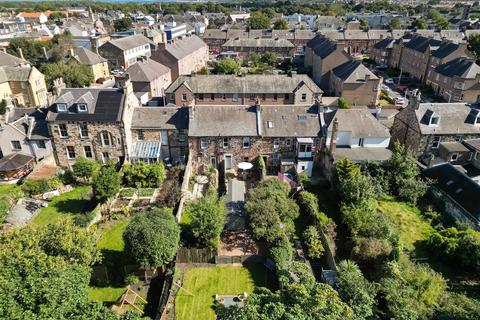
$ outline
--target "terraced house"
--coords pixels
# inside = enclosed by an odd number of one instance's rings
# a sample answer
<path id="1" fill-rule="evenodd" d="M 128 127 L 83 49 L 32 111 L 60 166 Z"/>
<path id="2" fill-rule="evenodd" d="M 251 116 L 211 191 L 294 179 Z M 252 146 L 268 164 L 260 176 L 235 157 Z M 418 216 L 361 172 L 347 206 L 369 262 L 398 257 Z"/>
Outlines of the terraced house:
<path id="1" fill-rule="evenodd" d="M 201 105 L 221 105 L 225 106 L 240 105 L 252 105 L 258 99 L 262 105 L 310 105 L 314 103 L 317 98 L 320 98 L 323 92 L 307 75 L 293 74 L 291 75 L 243 75 L 239 76 L 229 75 L 204 75 L 182 76 L 173 82 L 166 92 L 168 102 L 178 106 Z"/>
<path id="2" fill-rule="evenodd" d="M 127 79 L 121 79 L 118 84 L 118 88 L 108 89 L 91 88 L 87 89 L 71 88 L 61 90 L 57 98 L 50 107 L 47 119 L 49 130 L 53 143 L 54 156 L 58 165 L 69 169 L 78 157 L 82 156 L 105 163 L 111 161 L 122 163 L 128 159 L 128 150 L 132 143 L 130 127 L 134 108 L 139 106 L 138 98 L 134 95 L 131 82 Z"/>
<path id="3" fill-rule="evenodd" d="M 443 97 L 448 102 L 480 102 L 480 66 L 478 66 L 473 58 L 461 57 L 462 58 L 457 58 L 428 71 L 426 82 L 427 84 L 431 85 L 436 94 Z"/>

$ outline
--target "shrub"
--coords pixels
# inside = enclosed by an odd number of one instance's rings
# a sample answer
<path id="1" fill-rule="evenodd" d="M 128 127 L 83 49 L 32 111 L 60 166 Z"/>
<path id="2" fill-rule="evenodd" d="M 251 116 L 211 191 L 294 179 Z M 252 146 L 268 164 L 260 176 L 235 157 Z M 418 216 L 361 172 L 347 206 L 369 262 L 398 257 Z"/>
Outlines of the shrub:
<path id="1" fill-rule="evenodd" d="M 137 193 L 139 197 L 151 197 L 154 193 L 155 189 L 151 188 L 142 188 L 138 189 Z"/>
<path id="2" fill-rule="evenodd" d="M 93 180 L 93 190 L 95 197 L 98 201 L 104 202 L 118 193 L 120 188 L 121 178 L 117 172 L 114 164 L 112 163 L 102 167 L 99 172 L 95 176 Z"/>
<path id="3" fill-rule="evenodd" d="M 338 100 L 338 104 L 340 109 L 349 109 L 351 108 L 349 104 L 345 98 L 339 98 Z"/>
<path id="4" fill-rule="evenodd" d="M 75 162 L 72 167 L 74 176 L 78 178 L 80 178 L 86 181 L 88 181 L 98 170 L 100 166 L 99 166 L 98 162 L 94 161 L 95 160 L 88 159 L 85 157 L 79 157 Z"/>
<path id="5" fill-rule="evenodd" d="M 60 178 L 56 177 L 52 177 L 52 178 L 48 180 L 48 186 L 50 190 L 57 190 L 64 186 Z"/>
<path id="6" fill-rule="evenodd" d="M 61 180 L 64 185 L 74 184 L 76 181 L 75 174 L 74 176 L 73 171 L 69 170 L 66 170 L 64 173 L 59 175 L 59 176 Z"/>
<path id="7" fill-rule="evenodd" d="M 321 240 L 320 235 L 316 227 L 314 226 L 310 226 L 304 231 L 303 236 L 304 242 L 307 249 L 307 256 L 312 259 L 320 259 L 323 255 L 325 251 Z"/>
<path id="8" fill-rule="evenodd" d="M 10 208 L 10 206 L 8 202 L 4 199 L 0 199 L 0 225 L 4 221 L 8 213 L 8 211 Z"/>
<path id="9" fill-rule="evenodd" d="M 262 156 L 259 156 L 258 159 L 258 167 L 261 178 L 262 179 L 264 179 L 266 175 L 266 165 L 264 160 Z"/>
<path id="10" fill-rule="evenodd" d="M 293 250 L 292 245 L 287 237 L 281 237 L 270 250 L 270 256 L 275 263 L 278 269 L 286 269 L 291 262 L 293 258 Z"/>
<path id="11" fill-rule="evenodd" d="M 119 192 L 120 197 L 131 197 L 136 193 L 136 189 L 132 188 L 123 188 L 122 190 L 121 188 L 120 194 Z"/>
<path id="12" fill-rule="evenodd" d="M 94 218 L 95 216 L 95 211 L 90 211 L 84 213 L 76 214 L 73 219 L 75 225 L 81 227 L 87 227 Z"/>
<path id="13" fill-rule="evenodd" d="M 123 182 L 127 187 L 143 188 L 147 187 L 151 188 L 155 188 L 160 187 L 162 183 L 165 178 L 164 166 L 162 162 L 158 163 L 151 164 L 147 164 L 143 162 L 137 162 L 133 164 L 128 164 L 124 165 L 122 169 L 123 178 Z"/>
<path id="14" fill-rule="evenodd" d="M 39 180 L 34 180 L 28 179 L 23 182 L 23 183 L 21 187 L 22 191 L 30 196 L 44 193 L 50 190 L 49 185 L 47 180 L 43 179 Z"/>
<path id="15" fill-rule="evenodd" d="M 127 276 L 126 274 L 124 281 L 125 285 L 133 285 L 139 282 L 139 277 L 135 274 L 128 274 Z"/>
<path id="16" fill-rule="evenodd" d="M 305 191 L 303 191 L 298 194 L 298 203 L 303 213 L 309 216 L 319 223 L 322 228 L 334 222 L 322 212 L 319 211 L 318 206 L 318 200 L 316 196 L 312 193 Z"/>

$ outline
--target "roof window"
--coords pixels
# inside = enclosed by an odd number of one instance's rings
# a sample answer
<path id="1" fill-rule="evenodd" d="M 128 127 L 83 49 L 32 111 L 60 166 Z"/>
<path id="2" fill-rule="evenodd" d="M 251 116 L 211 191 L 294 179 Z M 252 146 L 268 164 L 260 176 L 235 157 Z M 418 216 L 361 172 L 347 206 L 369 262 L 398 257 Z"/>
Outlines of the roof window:
<path id="1" fill-rule="evenodd" d="M 57 106 L 57 112 L 67 112 L 67 105 L 63 103 L 58 103 Z"/>

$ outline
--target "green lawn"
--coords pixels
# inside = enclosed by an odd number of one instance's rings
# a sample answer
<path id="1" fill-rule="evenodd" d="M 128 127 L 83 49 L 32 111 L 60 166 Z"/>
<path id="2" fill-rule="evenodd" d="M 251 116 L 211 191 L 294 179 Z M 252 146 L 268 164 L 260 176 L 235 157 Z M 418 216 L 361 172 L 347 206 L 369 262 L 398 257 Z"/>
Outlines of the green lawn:
<path id="1" fill-rule="evenodd" d="M 14 200 L 18 199 L 22 193 L 20 187 L 14 184 L 9 184 L 7 185 L 0 185 L 0 223 L 2 223 L 7 215 L 8 212 L 10 208 L 10 202 L 5 199 L 7 196 Z"/>
<path id="2" fill-rule="evenodd" d="M 49 202 L 49 206 L 45 208 L 42 208 L 38 215 L 34 218 L 33 223 L 39 225 L 45 225 L 53 223 L 57 221 L 62 217 L 67 216 L 72 216 L 93 210 L 95 206 L 95 202 L 90 199 L 89 195 L 91 188 L 90 186 L 80 186 L 75 188 L 71 191 L 54 198 Z"/>
<path id="3" fill-rule="evenodd" d="M 122 267 L 129 262 L 129 257 L 125 254 L 124 249 L 123 232 L 127 226 L 131 219 L 132 218 L 126 218 L 108 227 L 101 229 L 102 234 L 98 242 L 97 247 L 101 251 L 103 258 L 102 264 L 106 266 L 108 271 L 110 281 L 109 285 L 104 287 L 92 286 L 89 287 L 89 298 L 94 301 L 110 304 L 117 300 L 125 290 L 126 286 L 122 283 Z"/>
<path id="4" fill-rule="evenodd" d="M 213 308 L 215 294 L 233 295 L 245 292 L 252 293 L 255 286 L 268 286 L 268 270 L 264 268 L 262 264 L 250 264 L 246 267 L 226 265 L 209 268 L 190 268 L 185 271 L 184 278 L 182 286 L 184 290 L 180 289 L 177 293 L 175 301 L 176 320 L 191 320 L 198 319 L 207 320 L 214 319 L 215 314 Z"/>
<path id="5" fill-rule="evenodd" d="M 91 301 L 103 302 L 111 304 L 118 300 L 125 290 L 124 286 L 120 288 L 110 287 L 96 287 L 90 286 L 92 287 L 87 288 L 88 294 Z"/>
<path id="6" fill-rule="evenodd" d="M 434 229 L 430 224 L 421 214 L 420 210 L 416 207 L 404 202 L 395 201 L 393 198 L 388 198 L 383 200 L 378 201 L 378 207 L 381 212 L 388 214 L 399 228 L 400 234 L 400 242 L 403 248 L 411 252 L 419 249 L 422 241 L 426 240 Z"/>

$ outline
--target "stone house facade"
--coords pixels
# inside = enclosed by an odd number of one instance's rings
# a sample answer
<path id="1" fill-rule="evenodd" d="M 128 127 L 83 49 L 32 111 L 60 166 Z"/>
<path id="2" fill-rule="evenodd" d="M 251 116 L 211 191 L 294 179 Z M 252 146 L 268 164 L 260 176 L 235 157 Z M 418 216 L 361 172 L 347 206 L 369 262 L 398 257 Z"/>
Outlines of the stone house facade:
<path id="1" fill-rule="evenodd" d="M 295 45 L 287 39 L 273 38 L 237 38 L 226 41 L 222 46 L 223 51 L 233 51 L 238 53 L 243 58 L 247 58 L 251 53 L 255 53 L 264 54 L 268 52 L 272 52 L 276 54 L 278 58 L 282 58 L 293 57 L 296 51 Z"/>
<path id="2" fill-rule="evenodd" d="M 373 59 L 377 64 L 392 65 L 391 58 L 392 60 L 392 54 L 395 41 L 393 38 L 387 38 L 378 42 L 372 47 L 369 55 L 371 59 Z"/>
<path id="3" fill-rule="evenodd" d="M 94 78 L 94 82 L 100 79 L 106 79 L 110 77 L 109 69 L 107 60 L 99 55 L 87 49 L 79 47 L 80 48 L 70 49 L 70 61 L 75 61 L 79 63 L 84 64 L 89 66 L 92 72 Z"/>
<path id="4" fill-rule="evenodd" d="M 131 127 L 132 139 L 132 148 L 129 150 L 131 162 L 139 161 L 154 162 L 167 159 L 173 163 L 184 163 L 188 155 L 188 109 L 184 107 L 169 106 L 165 107 L 139 107 L 134 109 Z M 159 152 L 152 157 L 152 155 L 147 153 L 153 148 Z"/>
<path id="5" fill-rule="evenodd" d="M 316 99 L 320 98 L 323 92 L 307 75 L 301 75 L 294 74 L 290 75 L 247 75 L 243 76 L 227 75 L 205 75 L 183 76 L 174 81 L 170 87 L 166 90 L 167 101 L 179 106 L 198 105 L 253 105 L 257 99 L 264 105 L 304 105 L 313 104 Z"/>
<path id="6" fill-rule="evenodd" d="M 149 99 L 157 97 L 164 97 L 165 91 L 172 82 L 171 77 L 171 70 L 167 67 L 149 58 L 140 58 L 137 63 L 129 67 L 126 71 L 129 76 L 132 83 L 134 92 L 138 93 L 143 92 L 148 93 L 148 97 Z"/>
<path id="7" fill-rule="evenodd" d="M 129 160 L 127 150 L 131 149 L 132 139 L 130 129 L 133 109 L 139 105 L 138 100 L 134 95 L 131 83 L 127 80 L 119 83 L 120 89 L 64 89 L 49 109 L 49 113 L 47 118 L 49 130 L 53 143 L 54 156 L 58 165 L 69 169 L 78 157 L 83 156 L 105 163 L 111 161 L 122 163 Z"/>
<path id="8" fill-rule="evenodd" d="M 432 157 L 440 157 L 439 150 L 441 143 L 460 143 L 465 140 L 477 139 L 480 138 L 480 121 L 479 110 L 467 103 L 420 103 L 417 97 L 413 97 L 410 101 L 408 106 L 401 111 L 396 116 L 391 130 L 392 134 L 392 143 L 398 141 L 404 145 L 412 149 L 415 155 L 424 163 L 428 163 Z"/>

